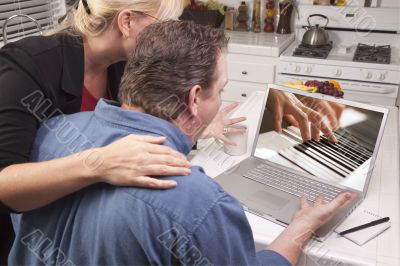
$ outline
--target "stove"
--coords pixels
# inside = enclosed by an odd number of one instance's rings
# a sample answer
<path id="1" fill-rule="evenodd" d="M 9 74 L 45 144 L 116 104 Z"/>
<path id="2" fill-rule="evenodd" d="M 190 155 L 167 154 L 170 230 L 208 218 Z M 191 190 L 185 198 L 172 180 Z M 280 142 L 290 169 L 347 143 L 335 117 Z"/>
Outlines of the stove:
<path id="1" fill-rule="evenodd" d="M 300 19 L 296 19 L 294 28 L 295 40 L 280 56 L 280 61 L 277 67 L 276 80 L 278 84 L 288 81 L 303 80 L 336 80 L 343 86 L 345 99 L 380 105 L 392 106 L 399 105 L 398 97 L 400 88 L 400 27 L 399 8 L 388 8 L 384 9 L 378 8 L 368 9 L 368 15 L 372 17 L 375 23 L 368 32 L 367 30 L 357 31 L 357 25 L 346 20 L 346 10 L 330 6 L 318 6 L 299 4 L 299 13 Z M 316 13 L 323 14 L 329 18 L 330 23 L 326 29 L 332 42 L 329 46 L 320 50 L 304 46 L 301 41 L 306 29 L 308 16 Z M 364 8 L 357 8 L 354 12 L 361 12 Z M 314 17 L 316 21 L 312 24 L 323 23 Z M 361 14 L 355 14 L 355 18 L 362 18 Z"/>
<path id="2" fill-rule="evenodd" d="M 332 42 L 329 42 L 328 44 L 316 46 L 304 44 L 302 43 L 297 47 L 293 53 L 293 56 L 303 57 L 316 58 L 324 59 L 328 57 L 328 55 L 332 48 Z"/>
<path id="3" fill-rule="evenodd" d="M 390 64 L 391 60 L 391 49 L 390 45 L 383 45 L 379 46 L 373 45 L 368 45 L 360 43 L 359 43 L 355 52 L 353 59 L 354 62 L 378 63 L 385 64 Z"/>

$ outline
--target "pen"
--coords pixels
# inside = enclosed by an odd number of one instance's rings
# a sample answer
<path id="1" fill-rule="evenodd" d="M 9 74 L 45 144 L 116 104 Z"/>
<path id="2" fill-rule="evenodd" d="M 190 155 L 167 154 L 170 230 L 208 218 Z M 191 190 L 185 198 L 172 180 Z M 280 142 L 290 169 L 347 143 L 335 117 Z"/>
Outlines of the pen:
<path id="1" fill-rule="evenodd" d="M 389 217 L 386 217 L 370 222 L 369 223 L 354 227 L 350 229 L 340 232 L 339 235 L 342 236 L 349 233 L 357 231 L 374 226 L 388 221 L 391 219 Z"/>

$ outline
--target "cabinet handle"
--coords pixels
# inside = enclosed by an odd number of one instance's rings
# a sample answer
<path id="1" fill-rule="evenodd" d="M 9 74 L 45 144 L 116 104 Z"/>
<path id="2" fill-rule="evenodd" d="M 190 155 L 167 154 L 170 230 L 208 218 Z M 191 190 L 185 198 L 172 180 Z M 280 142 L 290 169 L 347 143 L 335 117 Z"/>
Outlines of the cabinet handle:
<path id="1" fill-rule="evenodd" d="M 249 73 L 246 71 L 242 71 L 243 76 L 244 75 L 247 75 Z"/>
<path id="2" fill-rule="evenodd" d="M 242 93 L 241 96 L 243 97 L 247 97 L 247 94 L 246 93 Z"/>

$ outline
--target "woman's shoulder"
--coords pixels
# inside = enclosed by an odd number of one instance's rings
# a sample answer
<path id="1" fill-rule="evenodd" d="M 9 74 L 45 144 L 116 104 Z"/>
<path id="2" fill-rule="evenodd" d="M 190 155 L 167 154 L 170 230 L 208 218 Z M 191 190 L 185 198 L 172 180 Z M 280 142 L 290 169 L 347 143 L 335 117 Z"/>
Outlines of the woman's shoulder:
<path id="1" fill-rule="evenodd" d="M 38 84 L 42 90 L 51 91 L 58 91 L 60 88 L 60 81 L 62 82 L 61 90 L 65 87 L 68 93 L 71 93 L 72 87 L 75 94 L 79 96 L 83 80 L 84 53 L 81 38 L 63 32 L 61 33 L 49 36 L 33 36 L 27 37 L 18 41 L 9 43 L 0 50 L 0 63 L 4 66 L 11 67 L 15 73 L 27 75 Z"/>
<path id="2" fill-rule="evenodd" d="M 83 49 L 82 41 L 80 37 L 72 35 L 68 33 L 59 33 L 54 35 L 46 36 L 31 36 L 27 37 L 15 42 L 11 42 L 4 46 L 1 51 L 6 53 L 14 51 L 16 49 L 24 51 L 27 54 L 33 56 L 41 55 L 45 53 L 52 52 L 61 48 L 63 49 L 67 48 L 79 51 Z"/>

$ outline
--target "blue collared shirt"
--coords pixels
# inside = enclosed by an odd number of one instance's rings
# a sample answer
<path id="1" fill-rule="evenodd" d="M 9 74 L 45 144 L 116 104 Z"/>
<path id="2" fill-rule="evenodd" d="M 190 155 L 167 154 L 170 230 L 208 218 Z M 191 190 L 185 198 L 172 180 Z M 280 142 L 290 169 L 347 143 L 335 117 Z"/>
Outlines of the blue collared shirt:
<path id="1" fill-rule="evenodd" d="M 16 238 L 9 259 L 9 265 L 31 265 L 46 264 L 69 265 L 124 265 L 128 264 L 143 265 L 147 264 L 168 265 L 182 264 L 191 265 L 291 265 L 284 257 L 272 251 L 256 252 L 251 229 L 240 203 L 228 194 L 199 167 L 193 166 L 191 175 L 168 177 L 178 182 L 177 188 L 168 190 L 155 190 L 127 187 L 117 187 L 106 184 L 96 184 L 81 190 L 42 208 L 19 215 L 13 215 L 13 223 L 16 233 Z M 193 143 L 179 129 L 169 122 L 147 114 L 125 110 L 113 102 L 102 100 L 98 104 L 95 111 L 57 117 L 45 123 L 38 132 L 31 156 L 31 161 L 42 161 L 67 156 L 88 148 L 104 146 L 130 134 L 142 134 L 167 137 L 166 145 L 186 155 L 190 152 Z M 82 159 L 82 167 L 92 167 L 101 162 L 101 158 Z"/>

